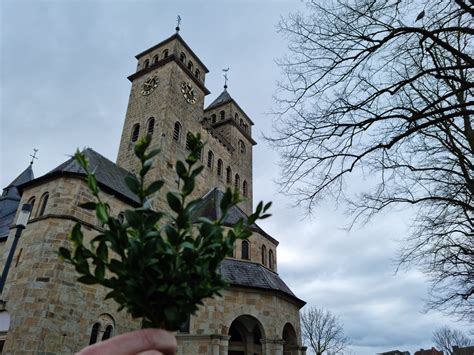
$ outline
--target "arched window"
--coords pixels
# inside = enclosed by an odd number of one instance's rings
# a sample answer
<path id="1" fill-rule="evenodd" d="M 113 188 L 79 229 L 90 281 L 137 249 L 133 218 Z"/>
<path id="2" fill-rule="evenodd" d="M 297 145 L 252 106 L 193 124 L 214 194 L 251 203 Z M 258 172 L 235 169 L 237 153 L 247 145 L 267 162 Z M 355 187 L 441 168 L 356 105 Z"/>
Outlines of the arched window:
<path id="1" fill-rule="evenodd" d="M 272 271 L 274 268 L 274 257 L 273 250 L 270 249 L 269 252 L 269 267 Z"/>
<path id="2" fill-rule="evenodd" d="M 212 114 L 211 119 L 212 124 L 215 124 L 216 122 L 216 114 Z"/>
<path id="3" fill-rule="evenodd" d="M 234 117 L 237 122 L 238 120 L 238 116 L 239 118 L 238 113 L 235 113 Z"/>
<path id="4" fill-rule="evenodd" d="M 240 126 L 243 127 L 244 126 L 244 122 L 243 119 L 240 119 Z"/>
<path id="5" fill-rule="evenodd" d="M 241 257 L 242 259 L 249 260 L 249 242 L 245 240 L 243 242 L 242 240 L 242 244 Z"/>
<path id="6" fill-rule="evenodd" d="M 214 155 L 212 151 L 210 150 L 208 153 L 208 158 L 207 163 L 208 169 L 209 167 L 212 171 L 214 160 Z"/>
<path id="7" fill-rule="evenodd" d="M 193 65 L 192 61 L 189 61 L 188 64 L 188 68 L 191 72 L 193 69 Z"/>
<path id="8" fill-rule="evenodd" d="M 235 177 L 235 190 L 240 190 L 240 178 L 239 174 L 236 174 Z"/>
<path id="9" fill-rule="evenodd" d="M 185 148 L 188 150 L 190 150 L 191 141 L 192 137 L 192 135 L 189 131 L 186 136 L 186 143 Z"/>
<path id="10" fill-rule="evenodd" d="M 156 64 L 158 61 L 158 55 L 155 55 L 153 58 L 153 64 Z"/>
<path id="11" fill-rule="evenodd" d="M 147 125 L 147 134 L 151 136 L 152 136 L 154 131 L 155 119 L 152 117 L 151 116 L 148 120 Z"/>
<path id="12" fill-rule="evenodd" d="M 196 69 L 195 72 L 195 76 L 198 80 L 200 77 L 200 73 L 199 69 Z"/>
<path id="13" fill-rule="evenodd" d="M 225 116 L 225 111 L 223 110 L 221 111 L 220 112 L 220 119 L 223 120 L 224 120 Z"/>
<path id="14" fill-rule="evenodd" d="M 244 197 L 248 197 L 248 185 L 246 180 L 244 180 L 243 183 L 243 195 Z"/>
<path id="15" fill-rule="evenodd" d="M 137 122 L 133 127 L 132 129 L 131 142 L 136 142 L 138 140 L 139 134 L 140 126 Z"/>
<path id="16" fill-rule="evenodd" d="M 222 176 L 223 166 L 223 161 L 220 159 L 218 159 L 217 171 L 217 175 L 220 176 Z"/>
<path id="17" fill-rule="evenodd" d="M 227 184 L 231 184 L 232 180 L 232 169 L 229 167 L 227 167 L 226 172 L 226 180 Z"/>
<path id="18" fill-rule="evenodd" d="M 240 139 L 238 143 L 239 147 L 240 153 L 245 154 L 246 152 L 246 147 L 243 141 L 241 140 Z"/>
<path id="19" fill-rule="evenodd" d="M 92 328 L 90 340 L 89 345 L 94 344 L 97 342 L 98 335 L 100 328 L 100 323 L 96 322 L 93 326 Z"/>
<path id="20" fill-rule="evenodd" d="M 181 137 L 181 124 L 179 122 L 175 122 L 173 134 L 173 140 L 176 140 L 174 141 L 179 142 Z"/>
<path id="21" fill-rule="evenodd" d="M 49 193 L 47 192 L 43 194 L 40 200 L 39 211 L 38 209 L 37 217 L 44 215 L 44 214 L 47 204 L 49 197 Z"/>
<path id="22" fill-rule="evenodd" d="M 182 52 L 181 51 L 180 57 L 180 61 L 184 63 L 185 63 L 186 59 L 186 55 Z"/>
<path id="23" fill-rule="evenodd" d="M 262 257 L 262 264 L 266 266 L 267 262 L 267 253 L 266 246 L 264 245 L 262 245 L 262 251 L 261 249 Z"/>
<path id="24" fill-rule="evenodd" d="M 110 325 L 107 325 L 104 332 L 102 337 L 102 341 L 109 339 L 112 336 L 113 326 L 109 324 Z"/>
<path id="25" fill-rule="evenodd" d="M 118 220 L 120 224 L 123 224 L 124 222 L 124 213 L 122 212 L 120 212 L 117 217 Z"/>
<path id="26" fill-rule="evenodd" d="M 31 213 L 32 213 L 34 205 L 36 200 L 35 196 L 33 196 L 28 200 L 27 204 L 30 204 L 31 206 Z"/>
<path id="27" fill-rule="evenodd" d="M 169 54 L 168 48 L 167 50 L 166 48 L 163 52 L 163 58 L 167 58 Z"/>
<path id="28" fill-rule="evenodd" d="M 144 64 L 144 68 L 148 68 L 149 66 L 149 59 L 148 59 L 146 60 L 145 60 Z"/>

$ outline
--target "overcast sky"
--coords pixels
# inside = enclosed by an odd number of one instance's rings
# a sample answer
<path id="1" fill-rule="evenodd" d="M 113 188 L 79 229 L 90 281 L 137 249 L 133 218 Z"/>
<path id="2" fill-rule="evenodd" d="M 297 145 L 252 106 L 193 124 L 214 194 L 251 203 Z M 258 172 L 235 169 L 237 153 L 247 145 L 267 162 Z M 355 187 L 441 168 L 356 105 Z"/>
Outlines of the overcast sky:
<path id="1" fill-rule="evenodd" d="M 412 211 L 390 211 L 364 226 L 358 226 L 350 231 L 343 229 L 351 220 L 333 201 L 322 201 L 311 218 L 304 217 L 306 212 L 292 207 L 293 200 L 280 194 L 274 180 L 279 176 L 278 155 L 262 140 L 262 134 L 271 134 L 272 116 L 267 114 L 272 109 L 272 96 L 281 73 L 274 61 L 285 54 L 287 43 L 275 29 L 280 17 L 305 7 L 298 1 L 106 1 L 40 1 L 0 0 L 1 6 L 1 127 L 0 184 L 5 186 L 27 167 L 33 148 L 39 148 L 38 159 L 34 165 L 35 176 L 40 176 L 57 166 L 78 148 L 89 146 L 115 162 L 131 83 L 125 78 L 136 70 L 135 55 L 174 34 L 177 13 L 182 16 L 181 35 L 210 70 L 206 78 L 206 85 L 212 93 L 206 99 L 207 105 L 221 92 L 223 84 L 221 68 L 229 67 L 229 92 L 254 121 L 254 137 L 259 143 L 254 149 L 254 200 L 274 200 L 273 217 L 260 225 L 281 242 L 278 249 L 279 273 L 298 297 L 307 301 L 309 306 L 326 307 L 339 316 L 350 339 L 352 353 L 362 355 L 397 349 L 411 352 L 432 346 L 431 335 L 436 327 L 453 324 L 449 318 L 436 312 L 422 313 L 428 287 L 422 275 L 414 269 L 404 272 L 395 273 L 396 265 L 394 261 L 400 242 L 407 233 Z M 360 180 L 356 179 L 348 189 L 357 190 Z"/>

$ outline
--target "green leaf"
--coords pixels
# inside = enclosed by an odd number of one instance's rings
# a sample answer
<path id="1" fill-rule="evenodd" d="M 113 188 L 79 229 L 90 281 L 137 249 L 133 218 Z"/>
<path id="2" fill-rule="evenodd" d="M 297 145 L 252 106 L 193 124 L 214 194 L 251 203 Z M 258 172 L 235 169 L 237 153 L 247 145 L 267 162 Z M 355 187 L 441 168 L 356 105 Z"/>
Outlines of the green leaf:
<path id="1" fill-rule="evenodd" d="M 132 210 L 127 210 L 123 213 L 125 213 L 125 217 L 129 225 L 135 228 L 139 227 L 141 225 L 142 221 L 141 215 L 138 213 Z"/>
<path id="2" fill-rule="evenodd" d="M 63 247 L 60 247 L 59 250 L 59 256 L 64 260 L 70 260 L 71 258 L 71 254 L 69 250 Z"/>
<path id="3" fill-rule="evenodd" d="M 140 188 L 140 183 L 136 177 L 131 175 L 129 175 L 125 177 L 125 182 L 128 187 L 132 193 L 139 194 Z"/>
<path id="4" fill-rule="evenodd" d="M 97 249 L 97 255 L 101 260 L 106 262 L 108 258 L 108 249 L 106 244 L 105 241 L 101 241 Z"/>
<path id="5" fill-rule="evenodd" d="M 89 187 L 91 191 L 94 195 L 97 195 L 99 191 L 98 189 L 97 182 L 96 178 L 94 174 L 89 174 L 87 177 L 87 182 Z"/>
<path id="6" fill-rule="evenodd" d="M 174 211 L 178 213 L 181 211 L 181 203 L 180 199 L 176 194 L 172 192 L 168 192 L 167 195 L 166 195 L 169 207 Z"/>
<path id="7" fill-rule="evenodd" d="M 156 192 L 161 189 L 164 184 L 164 181 L 154 181 L 147 187 L 145 191 L 145 195 L 148 196 Z"/>
<path id="8" fill-rule="evenodd" d="M 187 170 L 185 166 L 182 161 L 177 161 L 176 164 L 176 171 L 178 175 L 181 179 L 184 179 L 186 176 L 187 178 Z"/>
<path id="9" fill-rule="evenodd" d="M 100 203 L 96 205 L 96 213 L 97 217 L 100 222 L 105 223 L 108 221 L 108 213 L 106 208 L 104 204 Z"/>
<path id="10" fill-rule="evenodd" d="M 83 241 L 83 234 L 81 230 L 81 226 L 80 223 L 76 223 L 73 228 L 69 236 L 76 246 L 82 245 Z"/>
<path id="11" fill-rule="evenodd" d="M 98 283 L 96 278 L 94 276 L 90 275 L 85 275 L 78 278 L 78 280 L 79 282 L 90 285 Z"/>
<path id="12" fill-rule="evenodd" d="M 94 202 L 87 202 L 85 203 L 79 204 L 79 207 L 89 210 L 94 210 L 96 209 L 96 205 L 98 205 Z"/>

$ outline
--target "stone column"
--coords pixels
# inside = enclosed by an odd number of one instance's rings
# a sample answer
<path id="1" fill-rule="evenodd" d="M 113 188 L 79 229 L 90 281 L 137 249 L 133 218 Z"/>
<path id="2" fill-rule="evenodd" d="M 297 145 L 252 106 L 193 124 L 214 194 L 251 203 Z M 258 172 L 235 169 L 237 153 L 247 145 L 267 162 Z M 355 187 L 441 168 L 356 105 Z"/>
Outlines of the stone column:
<path id="1" fill-rule="evenodd" d="M 220 338 L 220 355 L 228 355 L 228 353 L 229 341 L 231 337 L 226 335 L 221 335 Z"/>
<path id="2" fill-rule="evenodd" d="M 262 351 L 264 355 L 283 355 L 283 345 L 285 342 L 281 339 L 261 339 L 262 347 Z"/>
<path id="3" fill-rule="evenodd" d="M 213 355 L 220 355 L 220 336 L 215 334 L 210 336 L 211 340 L 210 341 L 210 354 Z"/>

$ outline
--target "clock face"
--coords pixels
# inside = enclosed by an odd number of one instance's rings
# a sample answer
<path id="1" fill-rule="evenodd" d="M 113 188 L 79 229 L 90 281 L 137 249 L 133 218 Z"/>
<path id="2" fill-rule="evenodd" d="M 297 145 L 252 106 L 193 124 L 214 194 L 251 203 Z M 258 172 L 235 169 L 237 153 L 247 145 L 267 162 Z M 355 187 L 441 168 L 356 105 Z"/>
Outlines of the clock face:
<path id="1" fill-rule="evenodd" d="M 194 90 L 190 83 L 186 82 L 182 82 L 181 87 L 181 91 L 184 97 L 188 103 L 193 104 L 196 102 L 196 98 Z"/>
<path id="2" fill-rule="evenodd" d="M 158 82 L 159 82 L 158 78 L 156 76 L 152 78 L 148 78 L 144 83 L 141 91 L 142 95 L 148 95 L 158 86 Z"/>

